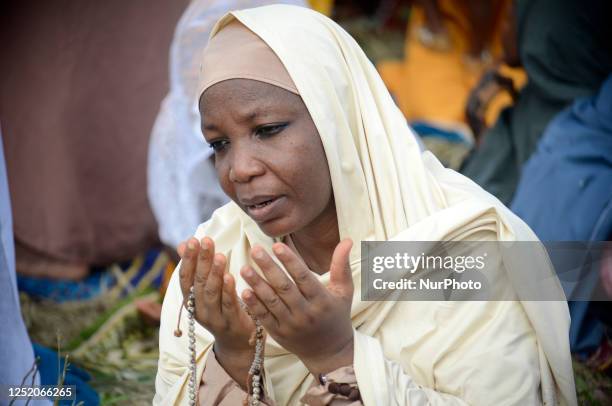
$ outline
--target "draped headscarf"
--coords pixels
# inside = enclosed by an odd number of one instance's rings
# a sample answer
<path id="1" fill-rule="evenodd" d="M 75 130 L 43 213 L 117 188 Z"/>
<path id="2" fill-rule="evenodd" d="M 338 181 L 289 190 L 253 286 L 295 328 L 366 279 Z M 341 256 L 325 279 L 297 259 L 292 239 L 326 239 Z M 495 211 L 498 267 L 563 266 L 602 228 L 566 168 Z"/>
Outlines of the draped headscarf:
<path id="1" fill-rule="evenodd" d="M 284 3 L 299 6 L 305 6 L 304 0 L 192 0 L 177 24 L 170 50 L 170 91 L 162 102 L 151 133 L 147 170 L 147 186 L 150 205 L 158 224 L 160 241 L 169 246 L 176 247 L 192 234 L 197 225 L 209 218 L 215 209 L 226 203 L 229 199 L 223 192 L 218 183 L 214 167 L 209 160 L 212 150 L 206 147 L 200 128 L 200 121 L 197 103 L 198 82 L 201 62 L 199 57 L 216 22 L 230 10 L 267 5 L 273 3 Z"/>
<path id="2" fill-rule="evenodd" d="M 350 35 L 330 19 L 311 10 L 288 6 L 275 5 L 232 12 L 219 21 L 211 35 L 220 35 L 230 23 L 238 21 L 264 41 L 282 63 L 308 110 L 319 132 L 328 161 L 341 239 L 349 237 L 355 242 L 378 240 L 429 241 L 482 239 L 507 241 L 538 240 L 525 224 L 494 198 L 468 179 L 444 167 L 429 152 L 421 153 L 415 137 L 372 64 Z M 380 337 L 380 328 L 389 320 L 402 319 L 401 309 L 431 309 L 437 302 L 362 301 L 360 294 L 360 246 L 357 242 L 351 252 L 350 261 L 355 287 L 351 316 L 356 331 L 354 367 L 364 405 L 399 405 L 417 401 L 408 392 L 416 387 L 398 366 L 412 363 L 409 352 L 389 353 L 374 337 Z M 567 336 L 569 321 L 566 302 L 524 302 L 516 302 L 535 331 L 542 401 L 564 404 L 576 404 Z M 160 358 L 154 403 L 163 404 L 185 401 L 189 366 L 187 337 L 176 338 L 173 333 L 183 299 L 176 271 L 164 300 L 160 333 Z M 214 238 L 216 250 L 229 257 L 228 271 L 236 276 L 238 291 L 248 287 L 239 275 L 240 267 L 251 263 L 249 249 L 258 244 L 269 250 L 274 240 L 263 233 L 254 222 L 233 202 L 217 210 L 209 221 L 199 227 L 195 235 L 199 239 L 206 235 Z M 265 348 L 266 390 L 280 404 L 296 404 L 299 397 L 295 395 L 313 380 L 300 360 L 269 338 Z M 198 324 L 196 328 L 198 354 L 197 372 L 200 377 L 213 342 L 213 336 Z M 432 387 L 426 399 L 465 404 L 457 397 L 436 394 Z M 543 254 L 529 259 L 543 272 L 551 272 L 547 257 Z M 466 306 L 456 306 L 458 313 L 499 304 L 480 302 Z M 507 323 L 502 323 L 501 333 L 490 341 L 503 340 L 503 329 L 514 329 Z M 199 91 L 209 86 L 210 76 L 203 75 Z M 329 273 L 318 277 L 324 285 L 329 284 Z M 412 339 L 398 336 L 392 338 L 398 342 Z M 490 365 L 470 365 L 486 370 Z M 485 394 L 479 393 L 480 401 L 486 403 Z M 444 388 L 444 378 L 435 384 Z M 484 325 L 491 320 L 475 321 Z M 499 389 L 491 386 L 491 394 Z"/>

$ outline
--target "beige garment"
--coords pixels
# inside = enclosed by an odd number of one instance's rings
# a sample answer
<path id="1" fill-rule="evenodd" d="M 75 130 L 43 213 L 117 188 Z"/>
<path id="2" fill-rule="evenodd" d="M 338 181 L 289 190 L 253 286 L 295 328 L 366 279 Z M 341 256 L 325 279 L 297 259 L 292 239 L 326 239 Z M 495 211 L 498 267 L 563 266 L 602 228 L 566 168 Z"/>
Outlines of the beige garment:
<path id="1" fill-rule="evenodd" d="M 412 133 L 376 71 L 354 40 L 333 21 L 313 11 L 289 6 L 270 6 L 233 12 L 219 22 L 212 35 L 236 18 L 270 45 L 281 60 L 295 84 L 319 131 L 329 164 L 341 238 L 351 237 L 355 242 L 369 240 L 436 241 L 442 240 L 511 241 L 538 240 L 528 227 L 497 200 L 468 179 L 442 166 L 429 152 L 422 154 Z M 350 259 L 356 289 L 351 313 L 355 339 L 354 368 L 364 405 L 478 404 L 577 404 L 568 341 L 569 317 L 566 302 L 499 301 L 495 302 L 365 302 L 360 300 L 360 245 L 356 243 Z M 188 398 L 189 355 L 187 338 L 172 335 L 183 299 L 176 271 L 164 300 L 160 333 L 160 356 L 154 405 L 184 404 Z M 247 252 L 256 243 L 269 249 L 273 243 L 237 205 L 231 203 L 216 211 L 212 218 L 197 229 L 195 237 L 212 236 L 217 250 L 230 256 L 228 270 L 236 277 L 239 292 L 247 286 L 238 273 L 243 264 L 252 264 Z M 300 360 L 271 339 L 267 339 L 265 351 L 266 383 L 268 394 L 278 405 L 297 405 L 314 380 Z M 213 343 L 212 335 L 196 324 L 197 373 L 200 378 Z M 494 282 L 500 286 L 515 286 L 516 262 L 498 262 L 499 276 Z M 535 273 L 543 279 L 552 272 L 544 251 L 529 258 Z M 325 285 L 329 283 L 328 273 L 317 277 Z M 558 280 L 552 286 L 562 298 Z M 185 314 L 180 323 L 187 324 Z"/>
<path id="2" fill-rule="evenodd" d="M 227 373 L 219 363 L 213 352 L 207 358 L 200 386 L 198 392 L 198 405 L 203 406 L 231 406 L 240 405 L 247 397 L 247 393 Z M 346 397 L 328 392 L 329 382 L 344 383 L 353 387 L 357 386 L 356 378 L 352 366 L 338 368 L 328 374 L 326 374 L 328 381 L 324 386 L 315 381 L 300 401 L 310 406 L 359 406 L 363 405 L 361 401 L 351 401 Z M 265 386 L 264 388 L 264 397 L 261 401 L 263 406 L 276 406 L 274 401 L 265 395 Z"/>

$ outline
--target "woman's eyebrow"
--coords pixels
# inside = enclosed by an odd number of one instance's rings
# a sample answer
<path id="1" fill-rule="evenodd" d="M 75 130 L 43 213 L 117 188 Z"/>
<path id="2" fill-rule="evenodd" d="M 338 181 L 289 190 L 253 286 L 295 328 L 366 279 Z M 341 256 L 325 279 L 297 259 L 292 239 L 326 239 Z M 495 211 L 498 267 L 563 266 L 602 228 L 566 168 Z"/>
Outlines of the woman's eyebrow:
<path id="1" fill-rule="evenodd" d="M 270 116 L 274 116 L 292 114 L 294 110 L 289 108 L 286 104 L 280 105 L 276 103 L 264 103 L 256 106 L 247 106 L 241 111 L 237 112 L 237 121 L 243 123 L 251 123 L 263 118 L 264 119 Z"/>
<path id="2" fill-rule="evenodd" d="M 218 129 L 218 127 L 216 125 L 212 124 L 208 123 L 210 124 L 203 124 L 201 127 L 203 131 L 217 131 Z"/>
<path id="3" fill-rule="evenodd" d="M 268 108 L 256 107 L 251 110 L 247 110 L 240 114 L 239 122 L 248 123 L 256 121 L 259 118 L 267 116 L 274 113 L 274 111 L 272 111 Z"/>

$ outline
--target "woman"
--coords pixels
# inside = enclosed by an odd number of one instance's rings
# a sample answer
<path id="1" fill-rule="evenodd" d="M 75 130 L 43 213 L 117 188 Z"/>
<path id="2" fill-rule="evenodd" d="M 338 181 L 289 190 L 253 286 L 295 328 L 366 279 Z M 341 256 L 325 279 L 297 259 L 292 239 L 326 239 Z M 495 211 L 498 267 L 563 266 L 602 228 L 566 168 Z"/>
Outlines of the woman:
<path id="1" fill-rule="evenodd" d="M 443 240 L 536 240 L 530 230 L 501 204 L 464 177 L 442 167 L 430 153 L 421 154 L 414 137 L 375 70 L 353 39 L 330 19 L 310 10 L 288 6 L 270 6 L 230 13 L 218 22 L 203 57 L 199 92 L 204 136 L 215 152 L 215 164 L 222 188 L 233 201 L 220 209 L 188 241 L 179 272 L 174 273 L 164 303 L 160 333 L 160 356 L 154 404 L 186 404 L 192 396 L 202 405 L 235 405 L 256 394 L 252 386 L 261 387 L 264 404 L 363 404 L 367 405 L 576 403 L 567 338 L 568 320 L 565 302 L 366 302 L 360 300 L 360 247 L 351 241 L 378 240 L 428 241 Z M 257 386 L 249 368 L 258 362 L 252 340 L 256 327 L 249 314 L 266 329 L 263 385 Z M 189 319 L 181 310 L 186 299 L 195 316 L 194 334 L 181 334 Z M 195 355 L 191 354 L 189 339 L 195 335 Z"/>

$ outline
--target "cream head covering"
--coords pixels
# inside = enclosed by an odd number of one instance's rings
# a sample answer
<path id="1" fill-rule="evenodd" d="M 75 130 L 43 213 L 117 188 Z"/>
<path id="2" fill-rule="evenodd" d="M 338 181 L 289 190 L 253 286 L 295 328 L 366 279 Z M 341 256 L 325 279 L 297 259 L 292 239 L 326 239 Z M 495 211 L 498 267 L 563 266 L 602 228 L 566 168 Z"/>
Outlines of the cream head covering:
<path id="1" fill-rule="evenodd" d="M 239 78 L 256 80 L 274 85 L 299 95 L 297 88 L 288 73 L 277 56 L 263 40 L 242 24 L 234 20 L 226 25 L 218 34 L 212 37 L 203 53 L 200 79 L 197 93 L 200 97 L 205 90 L 215 84 L 225 80 Z"/>
<path id="2" fill-rule="evenodd" d="M 350 237 L 356 242 L 350 257 L 355 290 L 351 315 L 355 333 L 354 369 L 364 404 L 376 406 L 426 404 L 577 404 L 568 341 L 569 318 L 566 302 L 403 302 L 395 301 L 363 302 L 360 295 L 360 241 L 377 240 L 427 241 L 462 240 L 491 241 L 538 241 L 532 231 L 503 205 L 470 180 L 442 166 L 430 152 L 421 153 L 414 136 L 371 62 L 351 37 L 333 21 L 314 11 L 296 7 L 276 5 L 232 12 L 219 21 L 212 34 L 213 43 L 238 21 L 264 41 L 280 60 L 318 129 L 327 157 L 336 206 L 340 238 Z M 189 364 L 188 337 L 176 338 L 173 333 L 183 299 L 176 271 L 164 299 L 160 332 L 160 356 L 154 404 L 185 403 Z M 269 250 L 273 243 L 235 203 L 228 203 L 197 229 L 195 237 L 212 236 L 218 250 L 229 256 L 228 271 L 236 276 L 239 292 L 247 286 L 239 275 L 239 268 L 250 263 L 249 248 L 258 243 Z M 278 405 L 297 405 L 313 379 L 299 359 L 269 338 L 265 348 L 266 390 Z M 265 71 L 228 70 L 209 75 L 206 63 L 213 58 L 203 57 L 206 71 L 199 90 L 221 80 L 248 75 L 257 80 L 270 80 Z M 197 324 L 197 370 L 200 377 L 212 347 L 213 336 Z M 533 269 L 546 274 L 552 272 L 545 252 L 529 258 Z M 244 43 L 227 44 L 217 52 L 226 52 L 228 65 L 235 68 L 236 52 Z M 498 265 L 508 273 L 501 282 L 510 284 L 518 265 L 504 262 Z M 318 278 L 324 285 L 330 281 L 328 273 Z"/>

